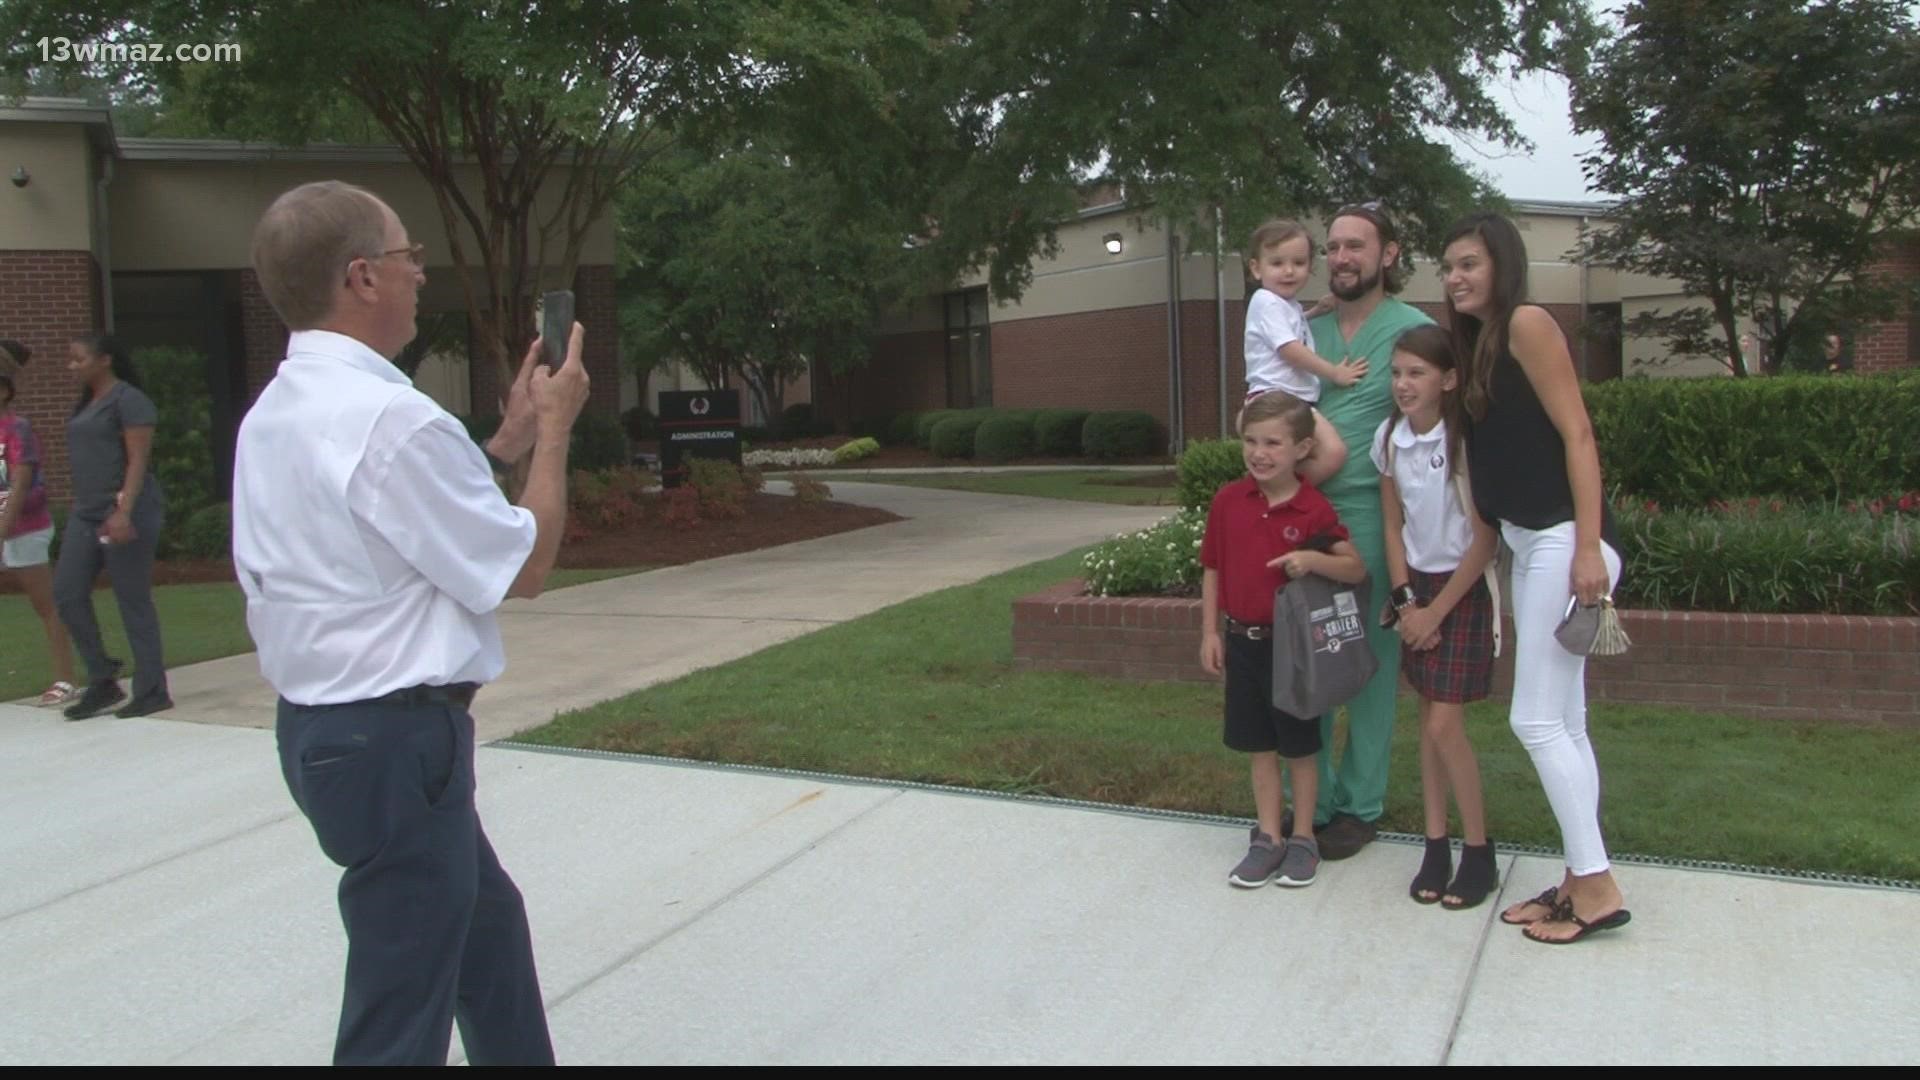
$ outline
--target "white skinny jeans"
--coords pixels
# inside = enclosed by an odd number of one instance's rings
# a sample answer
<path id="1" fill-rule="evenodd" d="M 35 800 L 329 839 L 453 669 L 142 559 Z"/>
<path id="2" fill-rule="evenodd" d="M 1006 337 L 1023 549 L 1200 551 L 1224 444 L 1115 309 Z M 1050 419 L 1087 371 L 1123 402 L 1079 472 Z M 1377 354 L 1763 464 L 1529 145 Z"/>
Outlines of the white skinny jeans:
<path id="1" fill-rule="evenodd" d="M 1605 872 L 1610 865 L 1598 824 L 1599 768 L 1588 734 L 1584 680 L 1586 657 L 1568 653 L 1553 636 L 1571 596 L 1570 574 L 1575 544 L 1575 526 L 1571 520 L 1537 532 L 1504 522 L 1501 533 L 1513 552 L 1512 587 L 1515 622 L 1515 677 L 1510 716 L 1511 729 L 1530 755 L 1559 826 L 1568 870 L 1576 876 Z M 1605 541 L 1601 546 L 1611 588 L 1620 579 L 1621 559 Z"/>

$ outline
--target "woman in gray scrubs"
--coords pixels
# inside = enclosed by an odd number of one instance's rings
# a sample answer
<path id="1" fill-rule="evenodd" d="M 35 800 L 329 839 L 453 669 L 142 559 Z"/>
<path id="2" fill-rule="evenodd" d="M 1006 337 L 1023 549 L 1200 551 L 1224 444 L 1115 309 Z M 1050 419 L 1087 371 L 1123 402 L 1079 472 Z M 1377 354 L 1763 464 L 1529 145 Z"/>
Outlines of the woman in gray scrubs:
<path id="1" fill-rule="evenodd" d="M 101 715 L 126 699 L 117 681 L 122 662 L 107 656 L 92 604 L 92 587 L 103 565 L 109 576 L 134 656 L 133 699 L 115 714 L 121 717 L 143 716 L 172 707 L 166 683 L 159 624 L 152 596 L 152 572 L 158 536 L 164 520 L 164 496 L 151 470 L 151 448 L 158 410 L 141 389 L 125 346 L 105 332 L 79 336 L 70 344 L 68 367 L 82 385 L 80 396 L 66 427 L 74 497 L 54 576 L 54 593 L 59 612 L 87 669 L 88 686 L 65 714 L 71 721 Z"/>

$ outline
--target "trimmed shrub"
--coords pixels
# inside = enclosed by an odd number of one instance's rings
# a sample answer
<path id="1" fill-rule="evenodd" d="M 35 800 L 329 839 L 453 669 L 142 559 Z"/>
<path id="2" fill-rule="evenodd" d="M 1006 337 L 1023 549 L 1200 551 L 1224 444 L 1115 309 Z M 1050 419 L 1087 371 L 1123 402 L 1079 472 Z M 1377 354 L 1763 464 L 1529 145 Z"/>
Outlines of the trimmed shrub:
<path id="1" fill-rule="evenodd" d="M 939 421 L 931 431 L 929 447 L 936 456 L 944 458 L 964 458 L 972 456 L 976 432 L 988 417 L 972 411 L 960 411 Z"/>
<path id="2" fill-rule="evenodd" d="M 191 514 L 177 531 L 176 550 L 188 557 L 196 559 L 216 559 L 228 557 L 231 552 L 231 508 L 229 503 L 218 502 L 203 506 Z"/>
<path id="3" fill-rule="evenodd" d="M 1036 455 L 1051 457 L 1077 457 L 1082 455 L 1082 431 L 1091 411 L 1082 409 L 1048 409 L 1037 412 L 1034 422 L 1034 447 Z"/>
<path id="4" fill-rule="evenodd" d="M 1920 488 L 1920 373 L 1862 376 L 1788 376 L 1773 378 L 1628 379 L 1584 386 L 1583 390 L 1594 427 L 1608 490 L 1674 507 L 1704 507 L 1718 499 L 1760 496 L 1803 502 L 1843 502 Z"/>
<path id="5" fill-rule="evenodd" d="M 658 434 L 657 418 L 645 405 L 638 404 L 625 411 L 622 415 L 622 421 L 627 437 L 634 442 L 641 442 L 655 439 Z"/>
<path id="6" fill-rule="evenodd" d="M 1093 412 L 1086 420 L 1082 433 L 1082 448 L 1087 456 L 1102 459 L 1121 459 L 1153 456 L 1160 451 L 1161 438 L 1158 424 L 1150 414 L 1138 411 Z"/>
<path id="7" fill-rule="evenodd" d="M 888 445 L 901 446 L 917 445 L 917 428 L 919 417 L 923 414 L 916 412 L 904 412 L 891 417 L 884 430 L 884 440 Z"/>
<path id="8" fill-rule="evenodd" d="M 750 478 L 743 474 L 743 470 L 725 459 L 696 457 L 688 460 L 689 480 L 687 486 L 697 493 L 698 515 L 703 518 L 740 517 L 746 514 L 746 499 L 750 493 Z"/>
<path id="9" fill-rule="evenodd" d="M 1197 440 L 1190 443 L 1177 461 L 1177 491 L 1180 506 L 1206 510 L 1220 488 L 1244 475 L 1246 471 L 1240 442 L 1235 439 Z"/>
<path id="10" fill-rule="evenodd" d="M 154 402 L 158 415 L 151 448 L 151 469 L 165 491 L 169 521 L 186 522 L 214 501 L 217 493 L 210 437 L 212 429 L 211 402 L 206 363 L 200 352 L 165 347 L 142 349 L 135 354 L 135 363 L 143 379 L 143 390 Z M 158 538 L 158 553 L 162 559 L 184 551 L 182 539 L 169 527 Z M 52 436 L 43 430 L 41 440 L 44 446 Z"/>
<path id="11" fill-rule="evenodd" d="M 973 454 L 976 459 L 988 461 L 1001 462 L 1030 456 L 1033 451 L 1033 424 L 1029 418 L 1017 415 L 998 415 L 989 417 L 980 423 L 976 431 Z"/>
<path id="12" fill-rule="evenodd" d="M 809 475 L 799 475 L 791 479 L 793 495 L 799 503 L 816 503 L 831 499 L 831 490 L 828 484 Z"/>
<path id="13" fill-rule="evenodd" d="M 872 437 L 863 437 L 844 444 L 833 451 L 833 458 L 836 463 L 846 463 L 862 459 L 877 453 L 880 448 L 879 442 Z"/>
<path id="14" fill-rule="evenodd" d="M 601 413 L 583 412 L 575 421 L 572 431 L 568 462 L 571 469 L 597 472 L 631 465 L 630 452 L 625 431 L 620 421 Z"/>
<path id="15" fill-rule="evenodd" d="M 963 412 L 963 410 L 941 409 L 916 414 L 914 433 L 914 443 L 924 449 L 932 449 L 932 430 L 939 422 Z"/>

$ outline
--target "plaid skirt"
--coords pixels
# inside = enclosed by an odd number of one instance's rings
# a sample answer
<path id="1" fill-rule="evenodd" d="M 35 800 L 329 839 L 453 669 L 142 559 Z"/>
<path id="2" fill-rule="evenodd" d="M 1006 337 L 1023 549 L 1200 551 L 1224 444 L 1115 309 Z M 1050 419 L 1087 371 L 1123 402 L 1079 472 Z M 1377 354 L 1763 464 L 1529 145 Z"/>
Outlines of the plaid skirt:
<path id="1" fill-rule="evenodd" d="M 1423 697 L 1438 702 L 1461 703 L 1486 699 L 1491 691 L 1493 664 L 1493 621 L 1497 616 L 1485 580 L 1478 580 L 1439 626 L 1440 640 L 1436 647 L 1422 652 L 1403 647 L 1401 668 L 1409 684 Z M 1409 568 L 1410 582 L 1419 603 L 1428 603 L 1443 590 L 1452 572 L 1427 573 Z"/>

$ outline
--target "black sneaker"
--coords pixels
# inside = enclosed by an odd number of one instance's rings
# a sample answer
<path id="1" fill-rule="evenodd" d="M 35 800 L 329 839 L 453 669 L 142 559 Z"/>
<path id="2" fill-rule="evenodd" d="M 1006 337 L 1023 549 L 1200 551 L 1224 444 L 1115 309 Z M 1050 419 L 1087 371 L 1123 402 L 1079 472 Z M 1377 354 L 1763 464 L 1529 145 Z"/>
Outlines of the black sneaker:
<path id="1" fill-rule="evenodd" d="M 166 689 L 162 688 L 137 697 L 115 713 L 118 718 L 136 718 L 164 711 L 173 707 L 173 703 Z"/>
<path id="2" fill-rule="evenodd" d="M 117 681 L 110 679 L 89 684 L 76 702 L 62 711 L 67 720 L 81 720 L 103 715 L 126 698 Z"/>
<path id="3" fill-rule="evenodd" d="M 1343 860 L 1356 854 L 1376 837 L 1378 830 L 1376 823 L 1364 821 L 1351 814 L 1338 814 L 1322 829 L 1316 830 L 1320 857 L 1329 860 Z"/>

